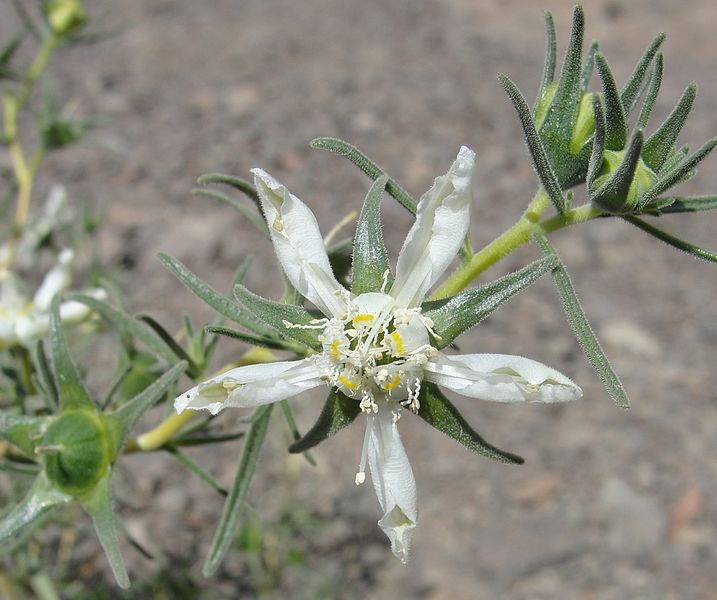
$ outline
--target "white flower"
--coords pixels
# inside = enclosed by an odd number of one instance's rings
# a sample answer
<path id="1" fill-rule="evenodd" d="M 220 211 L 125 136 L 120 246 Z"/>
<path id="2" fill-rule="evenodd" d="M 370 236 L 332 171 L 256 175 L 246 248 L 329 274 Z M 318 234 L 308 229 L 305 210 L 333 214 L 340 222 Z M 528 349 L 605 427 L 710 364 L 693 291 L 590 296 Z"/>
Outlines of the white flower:
<path id="1" fill-rule="evenodd" d="M 207 409 L 214 414 L 228 406 L 251 407 L 286 399 L 319 385 L 327 385 L 356 400 L 368 418 L 356 481 L 360 485 L 365 479 L 365 468 L 368 463 L 376 493 L 384 513 L 378 524 L 390 539 L 393 553 L 404 563 L 408 559 L 412 534 L 417 522 L 416 486 L 413 474 L 397 430 L 397 421 L 404 406 L 418 413 L 422 383 L 429 381 L 473 398 L 509 402 L 523 401 L 558 402 L 579 398 L 582 392 L 571 380 L 551 368 L 523 357 L 492 354 L 444 355 L 431 344 L 432 321 L 421 313 L 420 304 L 457 254 L 468 229 L 474 152 L 464 146 L 446 175 L 437 178 L 429 191 L 420 198 L 415 222 L 407 236 L 398 258 L 395 281 L 388 291 L 388 271 L 382 289 L 354 296 L 334 278 L 314 214 L 308 207 L 264 171 L 254 168 L 255 182 L 277 255 L 289 282 L 326 315 L 307 326 L 285 322 L 285 326 L 317 328 L 323 351 L 306 359 L 240 367 L 195 387 L 175 399 L 175 410 Z"/>
<path id="2" fill-rule="evenodd" d="M 59 254 L 57 263 L 46 275 L 31 300 L 21 293 L 17 281 L 17 277 L 7 270 L 0 272 L 0 351 L 19 345 L 29 348 L 46 333 L 49 327 L 49 315 L 51 303 L 54 296 L 69 289 L 72 277 L 72 264 L 74 260 L 74 251 L 66 249 Z M 92 313 L 91 309 L 84 304 L 74 301 L 67 301 L 60 304 L 60 316 L 63 322 L 70 324 L 82 322 Z M 102 289 L 89 290 L 88 295 L 102 300 L 106 298 L 106 292 Z"/>

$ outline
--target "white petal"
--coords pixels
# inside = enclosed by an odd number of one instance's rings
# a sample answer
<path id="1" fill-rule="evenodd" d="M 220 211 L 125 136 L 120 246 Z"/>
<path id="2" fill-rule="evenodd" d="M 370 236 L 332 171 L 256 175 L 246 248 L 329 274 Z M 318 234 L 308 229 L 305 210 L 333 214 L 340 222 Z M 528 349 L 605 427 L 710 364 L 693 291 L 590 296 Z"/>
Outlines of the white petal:
<path id="1" fill-rule="evenodd" d="M 60 317 L 62 322 L 70 324 L 78 323 L 84 320 L 92 314 L 92 310 L 86 304 L 75 301 L 68 301 L 60 303 Z M 107 300 L 107 292 L 101 288 L 95 288 L 82 292 L 86 295 L 99 300 Z"/>
<path id="2" fill-rule="evenodd" d="M 58 257 L 58 264 L 47 273 L 36 293 L 33 300 L 33 305 L 36 310 L 40 312 L 48 312 L 53 298 L 57 294 L 65 291 L 70 287 L 72 276 L 72 264 L 74 260 L 74 251 L 65 248 Z"/>
<path id="3" fill-rule="evenodd" d="M 49 316 L 46 314 L 40 314 L 34 313 L 29 315 L 19 317 L 16 322 L 15 330 L 18 341 L 24 346 L 28 348 L 32 348 L 37 340 L 43 337 L 49 328 Z"/>
<path id="4" fill-rule="evenodd" d="M 380 504 L 384 513 L 378 524 L 390 540 L 392 552 L 405 564 L 409 559 L 411 541 L 418 517 L 415 481 L 408 458 L 402 445 L 392 411 L 384 405 L 376 415 L 369 415 L 367 426 L 371 429 L 368 450 L 368 460 L 373 484 Z"/>
<path id="5" fill-rule="evenodd" d="M 437 178 L 431 188 L 420 198 L 415 221 L 407 236 L 397 261 L 396 278 L 390 293 L 397 300 L 397 306 L 414 306 L 420 303 L 429 289 L 440 277 L 455 257 L 468 230 L 470 219 L 470 206 L 472 202 L 471 183 L 475 153 L 464 146 L 460 150 L 456 159 L 446 174 Z"/>
<path id="6" fill-rule="evenodd" d="M 346 313 L 345 289 L 334 277 L 319 228 L 315 216 L 307 206 L 270 175 L 261 169 L 256 168 L 252 170 L 255 177 L 255 183 L 277 256 L 288 279 L 297 290 L 328 316 L 343 317 Z"/>
<path id="7" fill-rule="evenodd" d="M 517 356 L 497 354 L 475 354 L 450 356 L 440 353 L 425 365 L 425 379 L 469 397 L 500 402 L 543 402 L 548 403 L 561 402 L 579 399 L 582 395 L 582 390 L 573 382 L 559 372 L 536 361 Z"/>
<path id="8" fill-rule="evenodd" d="M 174 404 L 175 409 L 179 414 L 186 409 L 198 410 L 205 409 L 214 414 L 227 407 L 252 407 L 290 398 L 304 391 L 322 384 L 320 373 L 311 359 L 287 361 L 243 366 L 229 371 L 196 386 L 176 398 Z"/>

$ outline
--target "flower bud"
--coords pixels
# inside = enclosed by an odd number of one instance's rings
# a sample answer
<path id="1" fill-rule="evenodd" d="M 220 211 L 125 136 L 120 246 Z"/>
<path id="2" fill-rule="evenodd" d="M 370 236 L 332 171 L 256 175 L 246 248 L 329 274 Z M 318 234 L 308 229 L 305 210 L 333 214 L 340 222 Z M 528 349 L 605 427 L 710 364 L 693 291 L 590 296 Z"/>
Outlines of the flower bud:
<path id="1" fill-rule="evenodd" d="M 625 168 L 626 160 L 630 160 L 628 149 L 621 151 L 604 150 L 602 165 L 590 188 L 591 200 L 602 209 L 612 214 L 629 214 L 634 212 L 640 201 L 648 190 L 652 188 L 658 179 L 657 175 L 638 155 L 633 168 Z"/>
<path id="2" fill-rule="evenodd" d="M 49 24 L 54 33 L 58 35 L 67 35 L 73 32 L 85 24 L 87 20 L 87 15 L 85 9 L 81 0 L 50 0 L 45 3 L 45 13 Z"/>

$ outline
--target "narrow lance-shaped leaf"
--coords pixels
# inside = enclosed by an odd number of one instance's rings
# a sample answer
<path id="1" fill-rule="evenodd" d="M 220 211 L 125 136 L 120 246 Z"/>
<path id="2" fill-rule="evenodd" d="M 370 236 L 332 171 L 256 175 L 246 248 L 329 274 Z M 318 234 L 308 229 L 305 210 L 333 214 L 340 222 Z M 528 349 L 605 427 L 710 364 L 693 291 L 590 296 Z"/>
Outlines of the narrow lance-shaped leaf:
<path id="1" fill-rule="evenodd" d="M 117 532 L 117 520 L 113 509 L 110 488 L 110 477 L 109 472 L 95 487 L 90 496 L 79 499 L 92 518 L 94 527 L 118 585 L 125 590 L 131 586 L 119 546 Z"/>
<path id="2" fill-rule="evenodd" d="M 621 100 L 626 115 L 629 116 L 632 112 L 636 104 L 643 86 L 644 79 L 647 75 L 651 63 L 661 45 L 666 37 L 664 33 L 660 33 L 654 39 L 648 47 L 633 71 L 621 94 Z"/>
<path id="3" fill-rule="evenodd" d="M 246 440 L 233 484 L 225 504 L 221 518 L 213 539 L 209 553 L 203 568 L 203 574 L 208 577 L 215 572 L 232 543 L 237 533 L 247 493 L 259 458 L 260 452 L 267 430 L 271 416 L 273 403 L 256 409 L 260 416 L 253 422 Z"/>
<path id="4" fill-rule="evenodd" d="M 383 240 L 380 213 L 380 201 L 389 177 L 384 175 L 374 182 L 367 195 L 357 223 L 353 247 L 353 276 L 351 290 L 355 295 L 379 290 L 383 288 L 385 281 L 385 274 L 389 274 L 388 287 L 392 284 L 388 254 Z"/>
<path id="5" fill-rule="evenodd" d="M 281 408 L 288 426 L 291 432 L 294 442 L 301 440 L 302 436 L 297 425 L 288 401 L 282 400 L 280 403 Z M 314 458 L 310 452 L 306 451 L 303 454 L 309 464 L 313 466 L 318 466 Z"/>
<path id="6" fill-rule="evenodd" d="M 38 340 L 36 347 L 35 357 L 37 365 L 38 376 L 48 397 L 49 407 L 51 412 L 55 412 L 59 405 L 59 396 L 54 377 L 52 373 L 48 359 L 45 350 L 43 340 Z"/>
<path id="7" fill-rule="evenodd" d="M 16 504 L 0 518 L 0 541 L 4 546 L 6 541 L 15 536 L 20 529 L 36 520 L 58 505 L 71 501 L 72 497 L 55 488 L 48 479 L 44 472 L 40 472 L 32 486 L 22 500 Z"/>
<path id="8" fill-rule="evenodd" d="M 717 195 L 705 195 L 703 196 L 694 196 L 670 198 L 663 200 L 670 201 L 669 205 L 662 208 L 660 212 L 665 213 L 678 213 L 704 211 L 717 209 Z"/>
<path id="9" fill-rule="evenodd" d="M 185 360 L 188 364 L 190 378 L 198 373 L 198 368 L 195 362 L 171 334 L 156 320 L 151 315 L 141 314 L 136 316 L 137 319 L 147 324 L 162 340 L 173 352 L 179 360 Z"/>
<path id="10" fill-rule="evenodd" d="M 602 54 L 596 55 L 596 62 L 599 74 L 602 82 L 605 105 L 605 120 L 606 124 L 604 145 L 607 149 L 614 150 L 622 150 L 627 140 L 627 126 L 625 116 L 616 85 L 612 72 L 606 60 Z"/>
<path id="11" fill-rule="evenodd" d="M 556 62 L 556 56 L 557 52 L 556 45 L 556 35 L 553 17 L 549 11 L 545 11 L 544 15 L 546 28 L 546 48 L 543 75 L 542 80 L 535 103 L 532 115 L 536 115 L 537 107 L 550 85 L 554 81 Z"/>
<path id="12" fill-rule="evenodd" d="M 495 281 L 478 288 L 467 290 L 449 298 L 427 302 L 422 305 L 422 314 L 433 321 L 433 329 L 438 337 L 434 344 L 439 348 L 444 348 L 461 334 L 479 323 L 516 294 L 529 286 L 558 264 L 556 258 L 548 256 L 534 262 L 520 270 L 509 274 Z"/>
<path id="13" fill-rule="evenodd" d="M 522 95 L 514 83 L 505 75 L 499 74 L 498 79 L 510 98 L 518 114 L 524 133 L 527 145 L 539 178 L 543 187 L 560 214 L 564 214 L 566 210 L 565 200 L 562 194 L 559 183 L 547 157 L 542 141 L 536 130 L 530 111 Z"/>
<path id="14" fill-rule="evenodd" d="M 321 346 L 317 336 L 321 328 L 316 328 L 315 323 L 322 315 L 316 312 L 312 312 L 301 306 L 293 304 L 285 304 L 269 300 L 253 293 L 239 283 L 234 288 L 234 297 L 245 306 L 250 307 L 254 315 L 272 328 L 280 332 L 282 336 L 295 340 L 312 349 L 319 350 Z"/>
<path id="15" fill-rule="evenodd" d="M 622 217 L 632 224 L 669 245 L 674 247 L 695 257 L 710 262 L 717 262 L 717 255 L 690 243 L 682 240 L 636 217 L 629 215 Z"/>
<path id="16" fill-rule="evenodd" d="M 656 101 L 661 85 L 664 66 L 663 53 L 659 53 L 656 57 L 647 93 L 637 121 L 636 127 L 645 129 L 647 125 Z"/>
<path id="17" fill-rule="evenodd" d="M 697 88 L 695 84 L 690 84 L 685 90 L 679 102 L 670 114 L 655 132 L 646 140 L 642 155 L 643 161 L 655 171 L 660 169 L 672 150 L 679 134 L 684 126 L 693 105 Z"/>
<path id="18" fill-rule="evenodd" d="M 339 139 L 327 137 L 313 139 L 310 143 L 310 147 L 314 148 L 327 150 L 347 158 L 353 163 L 374 181 L 383 175 L 384 173 L 375 163 L 359 150 L 355 147 Z M 389 178 L 386 185 L 386 191 L 415 216 L 417 205 L 415 201 L 394 179 Z"/>
<path id="19" fill-rule="evenodd" d="M 213 189 L 195 188 L 191 190 L 194 195 L 215 199 L 229 206 L 238 212 L 244 217 L 261 233 L 269 240 L 270 237 L 268 228 L 260 213 L 222 192 Z"/>
<path id="20" fill-rule="evenodd" d="M 300 439 L 289 446 L 289 452 L 294 453 L 306 452 L 352 423 L 361 411 L 359 404 L 356 400 L 349 398 L 337 390 L 331 390 L 317 421 L 309 431 Z"/>
<path id="21" fill-rule="evenodd" d="M 180 360 L 170 347 L 161 339 L 151 332 L 132 317 L 102 301 L 84 294 L 76 293 L 68 293 L 67 298 L 85 304 L 111 322 L 120 332 L 130 335 L 143 343 L 156 355 L 162 358 L 173 365 Z"/>
<path id="22" fill-rule="evenodd" d="M 560 263 L 553 269 L 553 277 L 562 300 L 564 309 L 572 328 L 583 351 L 598 375 L 610 396 L 618 407 L 629 408 L 629 400 L 620 380 L 610 364 L 586 317 L 566 269 L 545 236 L 541 234 L 535 234 L 534 239 L 546 255 L 556 257 Z"/>
<path id="23" fill-rule="evenodd" d="M 105 416 L 109 427 L 113 430 L 116 436 L 118 451 L 141 416 L 156 403 L 159 399 L 184 371 L 187 367 L 187 363 L 183 361 L 174 366 L 139 394 L 112 413 Z"/>
<path id="24" fill-rule="evenodd" d="M 59 398 L 59 406 L 62 411 L 85 408 L 94 409 L 94 405 L 89 394 L 81 380 L 75 364 L 69 353 L 62 327 L 59 311 L 60 299 L 56 295 L 52 302 L 50 316 L 50 340 Z"/>
<path id="25" fill-rule="evenodd" d="M 425 382 L 422 386 L 419 398 L 420 405 L 418 415 L 433 427 L 452 438 L 473 452 L 499 462 L 511 464 L 524 464 L 524 459 L 518 455 L 499 449 L 488 442 L 483 438 L 471 427 L 452 403 L 447 399 L 436 385 L 432 383 Z"/>
<path id="26" fill-rule="evenodd" d="M 587 90 L 593 73 L 596 53 L 599 51 L 599 45 L 597 41 L 593 41 L 590 46 L 583 66 L 581 81 L 581 90 L 584 94 Z"/>
<path id="27" fill-rule="evenodd" d="M 179 449 L 175 446 L 171 446 L 166 448 L 169 453 L 176 458 L 178 462 L 188 469 L 193 472 L 220 494 L 224 496 L 228 496 L 228 493 L 217 480 Z"/>
<path id="28" fill-rule="evenodd" d="M 658 180 L 643 196 L 638 206 L 640 210 L 650 205 L 655 198 L 690 174 L 690 173 L 717 145 L 717 138 L 712 138 L 692 155 L 670 171 L 660 175 Z"/>
<path id="29" fill-rule="evenodd" d="M 283 340 L 276 338 L 271 338 L 259 336 L 223 326 L 208 326 L 203 329 L 208 333 L 233 338 L 248 344 L 276 350 L 284 350 L 295 351 L 302 353 L 305 349 L 299 348 L 292 342 Z"/>
<path id="30" fill-rule="evenodd" d="M 208 173 L 201 176 L 197 179 L 197 183 L 201 185 L 214 184 L 224 184 L 239 190 L 252 200 L 258 209 L 261 210 L 261 206 L 258 194 L 253 184 L 245 179 L 235 176 L 217 173 Z"/>
<path id="31" fill-rule="evenodd" d="M 599 174 L 602 165 L 605 146 L 605 117 L 600 98 L 596 94 L 593 98 L 592 106 L 594 115 L 595 127 L 595 131 L 591 156 L 588 168 L 587 181 L 589 191 L 590 190 Z"/>
<path id="32" fill-rule="evenodd" d="M 258 334 L 269 337 L 275 336 L 276 332 L 262 321 L 252 315 L 250 311 L 241 308 L 235 303 L 212 288 L 193 273 L 178 260 L 161 252 L 158 257 L 177 278 L 196 295 L 219 313 Z"/>

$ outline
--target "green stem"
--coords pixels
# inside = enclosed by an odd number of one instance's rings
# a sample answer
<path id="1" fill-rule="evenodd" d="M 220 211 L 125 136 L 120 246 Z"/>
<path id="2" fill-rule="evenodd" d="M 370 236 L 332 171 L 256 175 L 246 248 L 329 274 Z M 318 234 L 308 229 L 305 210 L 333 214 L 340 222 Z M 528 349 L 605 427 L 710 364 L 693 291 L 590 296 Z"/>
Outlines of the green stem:
<path id="1" fill-rule="evenodd" d="M 431 296 L 431 300 L 440 299 L 454 295 L 467 287 L 481 273 L 519 247 L 530 241 L 532 235 L 539 231 L 546 234 L 568 226 L 588 221 L 602 215 L 602 211 L 591 204 L 587 204 L 570 210 L 563 215 L 557 215 L 541 222 L 540 217 L 550 204 L 549 197 L 541 188 L 519 220 L 511 227 L 479 251 L 468 261 L 456 269 L 453 273 L 435 293 Z"/>

